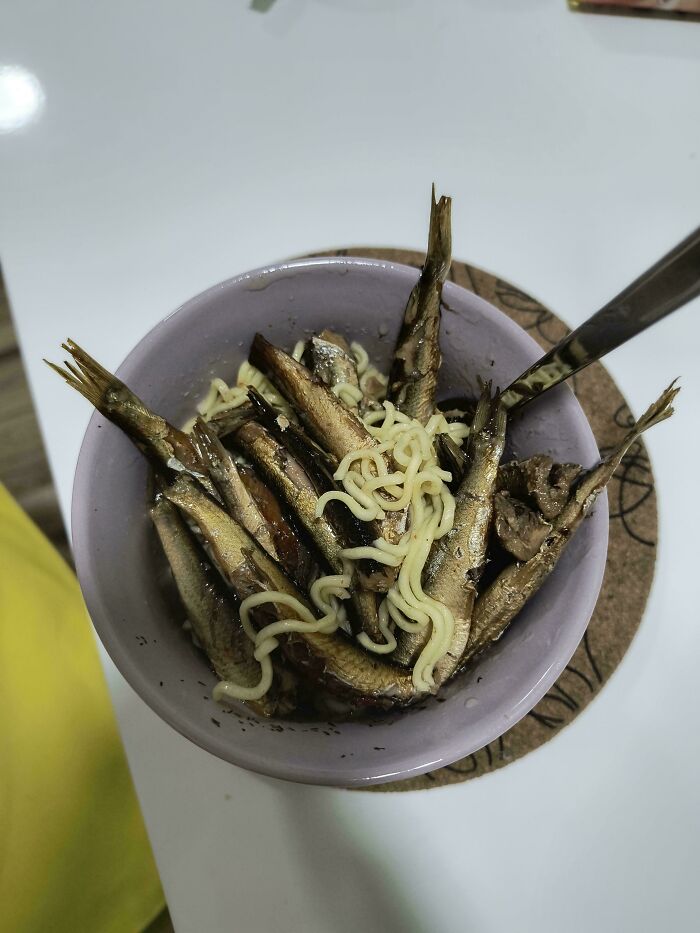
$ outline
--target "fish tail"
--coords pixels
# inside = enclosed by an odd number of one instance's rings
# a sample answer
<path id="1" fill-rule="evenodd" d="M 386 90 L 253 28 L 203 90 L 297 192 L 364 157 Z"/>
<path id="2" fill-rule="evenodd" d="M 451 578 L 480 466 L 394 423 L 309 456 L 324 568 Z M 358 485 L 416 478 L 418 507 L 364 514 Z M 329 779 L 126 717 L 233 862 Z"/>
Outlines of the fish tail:
<path id="1" fill-rule="evenodd" d="M 575 496 L 556 519 L 555 525 L 559 527 L 567 524 L 576 509 L 576 504 L 588 500 L 587 511 L 596 497 L 609 481 L 630 447 L 645 431 L 670 417 L 675 412 L 671 404 L 680 390 L 675 384 L 675 380 L 635 423 L 616 448 L 603 459 L 600 464 L 582 477 L 577 486 Z"/>
<path id="2" fill-rule="evenodd" d="M 651 427 L 662 422 L 672 416 L 674 412 L 672 405 L 674 400 L 680 391 L 680 387 L 676 386 L 677 379 L 675 379 L 664 391 L 658 399 L 651 405 L 637 421 L 625 439 L 626 442 L 629 437 L 633 440 Z"/>
<path id="3" fill-rule="evenodd" d="M 73 362 L 64 361 L 64 368 L 45 359 L 48 366 L 60 375 L 68 384 L 79 392 L 98 409 L 104 405 L 107 392 L 112 389 L 123 385 L 117 378 L 103 367 L 70 338 L 60 346 L 73 357 Z"/>
<path id="4" fill-rule="evenodd" d="M 674 412 L 672 403 L 681 389 L 675 385 L 675 379 L 664 391 L 661 395 L 644 413 L 635 423 L 615 450 L 605 460 L 617 465 L 631 445 L 647 430 L 672 416 Z"/>
<path id="5" fill-rule="evenodd" d="M 472 421 L 470 435 L 473 435 L 483 430 L 490 418 L 492 405 L 492 382 L 489 380 L 481 383 L 481 393 Z"/>
<path id="6" fill-rule="evenodd" d="M 432 189 L 430 220 L 427 253 L 424 268 L 430 269 L 438 280 L 444 281 L 450 268 L 452 244 L 451 239 L 451 197 L 442 196 L 436 201 L 435 186 L 433 182 Z"/>
<path id="7" fill-rule="evenodd" d="M 215 470 L 221 467 L 222 460 L 225 455 L 225 450 L 218 436 L 206 422 L 198 416 L 193 427 L 192 432 L 198 450 L 203 460 L 209 469 Z"/>
<path id="8" fill-rule="evenodd" d="M 248 398 L 253 407 L 256 415 L 266 427 L 277 417 L 278 413 L 254 386 L 248 386 Z"/>
<path id="9" fill-rule="evenodd" d="M 501 402 L 499 392 L 492 396 L 492 381 L 481 382 L 481 395 L 471 425 L 470 438 L 486 430 L 492 435 L 497 436 L 505 432 L 506 418 L 506 408 Z"/>
<path id="10" fill-rule="evenodd" d="M 507 419 L 507 410 L 503 403 L 498 392 L 493 401 L 492 412 L 491 416 L 492 434 L 499 437 L 505 434 Z"/>

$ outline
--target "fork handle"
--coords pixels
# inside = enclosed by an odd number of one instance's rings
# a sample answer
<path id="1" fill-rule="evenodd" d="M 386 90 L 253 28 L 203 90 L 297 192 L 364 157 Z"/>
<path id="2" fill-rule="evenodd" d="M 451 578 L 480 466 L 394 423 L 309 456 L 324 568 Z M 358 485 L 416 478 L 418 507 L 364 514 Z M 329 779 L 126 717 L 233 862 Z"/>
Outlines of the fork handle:
<path id="1" fill-rule="evenodd" d="M 501 399 L 508 408 L 520 407 L 632 338 L 700 294 L 700 231 L 699 227 L 607 304 L 564 338 L 512 383 L 502 394 Z"/>

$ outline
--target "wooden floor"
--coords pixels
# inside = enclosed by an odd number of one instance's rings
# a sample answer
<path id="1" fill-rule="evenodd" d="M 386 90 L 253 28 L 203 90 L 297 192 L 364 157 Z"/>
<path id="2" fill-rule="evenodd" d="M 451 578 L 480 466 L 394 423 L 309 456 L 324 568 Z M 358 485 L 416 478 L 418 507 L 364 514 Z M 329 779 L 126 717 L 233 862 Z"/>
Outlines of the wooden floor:
<path id="1" fill-rule="evenodd" d="M 37 421 L 17 344 L 4 285 L 0 273 L 0 480 L 19 503 L 68 561 L 72 563 L 70 552 Z M 172 933 L 173 927 L 166 909 L 154 921 L 144 933 Z"/>

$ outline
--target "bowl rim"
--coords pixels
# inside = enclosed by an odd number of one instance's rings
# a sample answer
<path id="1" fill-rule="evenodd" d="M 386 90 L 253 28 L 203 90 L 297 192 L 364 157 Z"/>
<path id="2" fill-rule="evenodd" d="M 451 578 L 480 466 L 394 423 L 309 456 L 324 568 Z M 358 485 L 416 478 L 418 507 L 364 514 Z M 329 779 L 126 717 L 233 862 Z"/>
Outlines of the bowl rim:
<path id="1" fill-rule="evenodd" d="M 597 507 L 606 519 L 600 523 L 595 585 L 586 589 L 587 603 L 581 611 L 578 626 L 568 625 L 560 639 L 559 654 L 536 683 L 502 716 L 498 727 L 474 729 L 475 740 L 464 745 L 456 755 L 447 751 L 440 757 L 425 761 L 413 752 L 404 752 L 402 765 L 389 772 L 382 770 L 380 761 L 369 773 L 356 773 L 350 763 L 326 773 L 316 765 L 310 767 L 261 755 L 251 748 L 233 746 L 229 740 L 207 733 L 195 724 L 183 720 L 177 706 L 134 664 L 134 656 L 116 634 L 116 629 L 104 615 L 96 575 L 87 569 L 91 558 L 88 533 L 90 512 L 80 494 L 86 476 L 92 469 L 91 462 L 99 448 L 101 434 L 96 425 L 104 416 L 94 410 L 82 439 L 75 470 L 71 503 L 71 533 L 76 572 L 92 623 L 109 656 L 123 677 L 144 703 L 177 732 L 204 750 L 230 763 L 262 775 L 295 782 L 340 787 L 358 787 L 412 778 L 462 759 L 495 740 L 528 713 L 552 686 L 574 653 L 584 634 L 594 610 L 603 581 L 608 547 L 608 507 L 606 490 L 599 496 Z M 354 256 L 315 256 L 268 264 L 226 279 L 196 294 L 154 324 L 136 343 L 115 370 L 115 375 L 120 376 L 147 355 L 165 325 L 176 316 L 195 312 L 210 296 L 223 289 L 290 270 L 351 266 L 418 273 L 415 267 L 386 260 Z M 491 303 L 470 291 L 470 298 L 501 316 L 536 348 L 542 350 L 527 332 Z M 575 400 L 597 453 L 597 446 L 587 418 L 571 390 L 565 387 Z M 454 283 L 446 283 L 453 289 L 469 291 Z"/>

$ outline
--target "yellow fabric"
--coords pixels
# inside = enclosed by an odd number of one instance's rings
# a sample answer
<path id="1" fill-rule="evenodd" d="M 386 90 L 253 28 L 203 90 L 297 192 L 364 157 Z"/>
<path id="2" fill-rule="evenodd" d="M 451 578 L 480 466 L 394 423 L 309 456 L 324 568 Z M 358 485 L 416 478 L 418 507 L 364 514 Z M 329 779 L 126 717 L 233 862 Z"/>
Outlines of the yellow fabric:
<path id="1" fill-rule="evenodd" d="M 0 485 L 0 932 L 5 933 L 134 933 L 143 929 L 164 906 L 163 895 L 113 715 L 94 640 L 77 581 L 59 555 Z"/>

